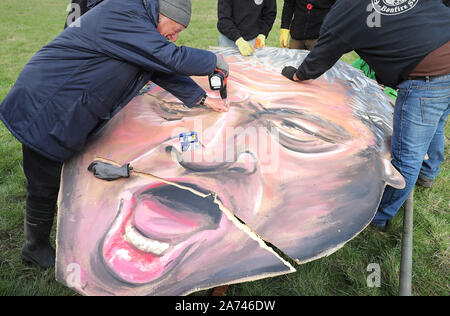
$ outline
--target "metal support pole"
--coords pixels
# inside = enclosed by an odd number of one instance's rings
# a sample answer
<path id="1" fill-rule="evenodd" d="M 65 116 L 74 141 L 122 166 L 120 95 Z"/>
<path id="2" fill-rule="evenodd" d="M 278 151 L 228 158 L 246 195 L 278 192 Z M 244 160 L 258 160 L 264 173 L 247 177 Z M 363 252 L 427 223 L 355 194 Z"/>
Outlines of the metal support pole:
<path id="1" fill-rule="evenodd" d="M 412 258 L 413 236 L 413 215 L 414 199 L 413 201 L 414 190 L 413 190 L 405 203 L 404 212 L 403 232 L 402 237 L 402 249 L 400 269 L 400 285 L 399 296 L 411 296 L 412 272 Z"/>

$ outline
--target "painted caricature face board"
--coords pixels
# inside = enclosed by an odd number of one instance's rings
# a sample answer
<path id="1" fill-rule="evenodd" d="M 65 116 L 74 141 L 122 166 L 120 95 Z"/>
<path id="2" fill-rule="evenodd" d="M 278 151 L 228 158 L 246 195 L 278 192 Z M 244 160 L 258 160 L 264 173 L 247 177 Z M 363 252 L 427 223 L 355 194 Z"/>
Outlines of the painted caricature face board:
<path id="1" fill-rule="evenodd" d="M 231 105 L 229 112 L 219 113 L 203 108 L 188 108 L 166 91 L 155 85 L 150 92 L 135 98 L 91 139 L 84 151 L 64 165 L 59 203 L 57 265 L 57 279 L 82 294 L 91 295 L 183 295 L 220 285 L 254 280 L 294 272 L 294 268 L 264 242 L 269 242 L 298 262 L 307 262 L 334 252 L 364 229 L 374 217 L 386 184 L 400 188 L 405 182 L 390 163 L 389 140 L 392 130 L 392 106 L 377 84 L 343 62 L 339 62 L 318 80 L 301 83 L 292 82 L 281 76 L 281 69 L 287 65 L 298 66 L 306 55 L 306 51 L 266 48 L 251 57 L 241 57 L 235 49 L 218 50 L 229 62 L 228 99 Z M 130 177 L 109 182 L 98 179 L 87 169 L 91 162 L 100 157 L 121 165 L 129 163 L 135 172 Z M 219 93 L 210 92 L 207 77 L 193 77 L 195 81 L 207 91 L 211 98 L 219 98 Z M 192 134 L 188 148 L 182 146 L 181 133 Z"/>

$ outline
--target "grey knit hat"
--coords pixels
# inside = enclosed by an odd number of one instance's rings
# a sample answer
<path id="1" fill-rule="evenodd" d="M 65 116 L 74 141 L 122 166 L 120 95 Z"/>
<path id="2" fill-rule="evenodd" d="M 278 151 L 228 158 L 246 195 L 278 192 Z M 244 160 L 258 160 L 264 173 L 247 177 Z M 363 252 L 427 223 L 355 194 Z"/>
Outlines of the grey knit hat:
<path id="1" fill-rule="evenodd" d="M 186 27 L 189 25 L 191 17 L 191 0 L 159 0 L 159 5 L 160 11 L 159 13 L 182 25 Z"/>

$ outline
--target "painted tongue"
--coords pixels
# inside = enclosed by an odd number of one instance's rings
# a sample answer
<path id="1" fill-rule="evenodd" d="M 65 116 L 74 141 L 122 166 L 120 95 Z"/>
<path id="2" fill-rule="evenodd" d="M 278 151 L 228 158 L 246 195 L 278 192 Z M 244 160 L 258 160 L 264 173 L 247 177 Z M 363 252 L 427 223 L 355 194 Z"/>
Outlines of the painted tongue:
<path id="1" fill-rule="evenodd" d="M 213 229 L 219 224 L 221 217 L 221 212 L 217 205 L 209 198 L 201 197 L 187 190 L 163 184 L 159 184 L 135 194 L 131 200 L 124 200 L 118 217 L 105 238 L 102 253 L 108 267 L 122 280 L 135 284 L 150 282 L 161 276 L 173 265 L 176 260 L 189 245 L 181 241 L 199 231 L 205 229 Z M 200 192 L 209 193 L 193 184 L 179 183 L 184 186 L 192 188 Z M 152 248 L 159 248 L 159 251 L 152 252 Z M 157 247 L 148 243 L 159 243 Z"/>
<path id="2" fill-rule="evenodd" d="M 221 216 L 221 212 L 217 205 L 209 198 L 200 197 L 188 191 L 172 186 L 163 185 L 148 190 L 140 194 L 137 198 L 136 204 L 134 211 L 133 225 L 146 237 L 152 239 L 169 243 L 183 238 L 220 221 Z M 207 193 L 208 192 L 195 186 L 196 190 Z M 182 183 L 183 186 L 193 187 L 193 185 Z"/>

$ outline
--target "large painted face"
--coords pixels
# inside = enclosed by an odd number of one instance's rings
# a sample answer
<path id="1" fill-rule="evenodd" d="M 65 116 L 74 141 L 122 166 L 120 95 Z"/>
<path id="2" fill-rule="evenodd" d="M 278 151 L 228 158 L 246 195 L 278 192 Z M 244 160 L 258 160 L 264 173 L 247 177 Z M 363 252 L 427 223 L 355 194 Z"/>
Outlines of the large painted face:
<path id="1" fill-rule="evenodd" d="M 220 51 L 230 64 L 228 94 L 231 107 L 229 112 L 219 113 L 201 108 L 188 109 L 167 92 L 156 86 L 149 93 L 135 98 L 94 137 L 84 152 L 65 164 L 59 204 L 57 278 L 82 294 L 180 295 L 215 286 L 289 273 L 296 270 L 262 241 L 268 241 L 299 262 L 306 262 L 336 251 L 368 225 L 375 214 L 386 184 L 401 188 L 403 180 L 390 163 L 389 140 L 392 110 L 387 98 L 375 83 L 365 78 L 360 72 L 341 62 L 319 79 L 304 83 L 291 82 L 280 75 L 283 65 L 299 65 L 306 52 L 265 47 L 250 58 L 241 57 L 233 48 Z M 107 182 L 95 178 L 86 168 L 98 156 L 121 164 L 130 163 L 134 170 L 150 176 L 133 174 L 130 178 Z M 196 131 L 201 145 L 183 152 L 178 135 L 189 131 Z M 208 92 L 207 78 L 193 78 Z M 211 92 L 210 97 L 220 97 Z"/>

